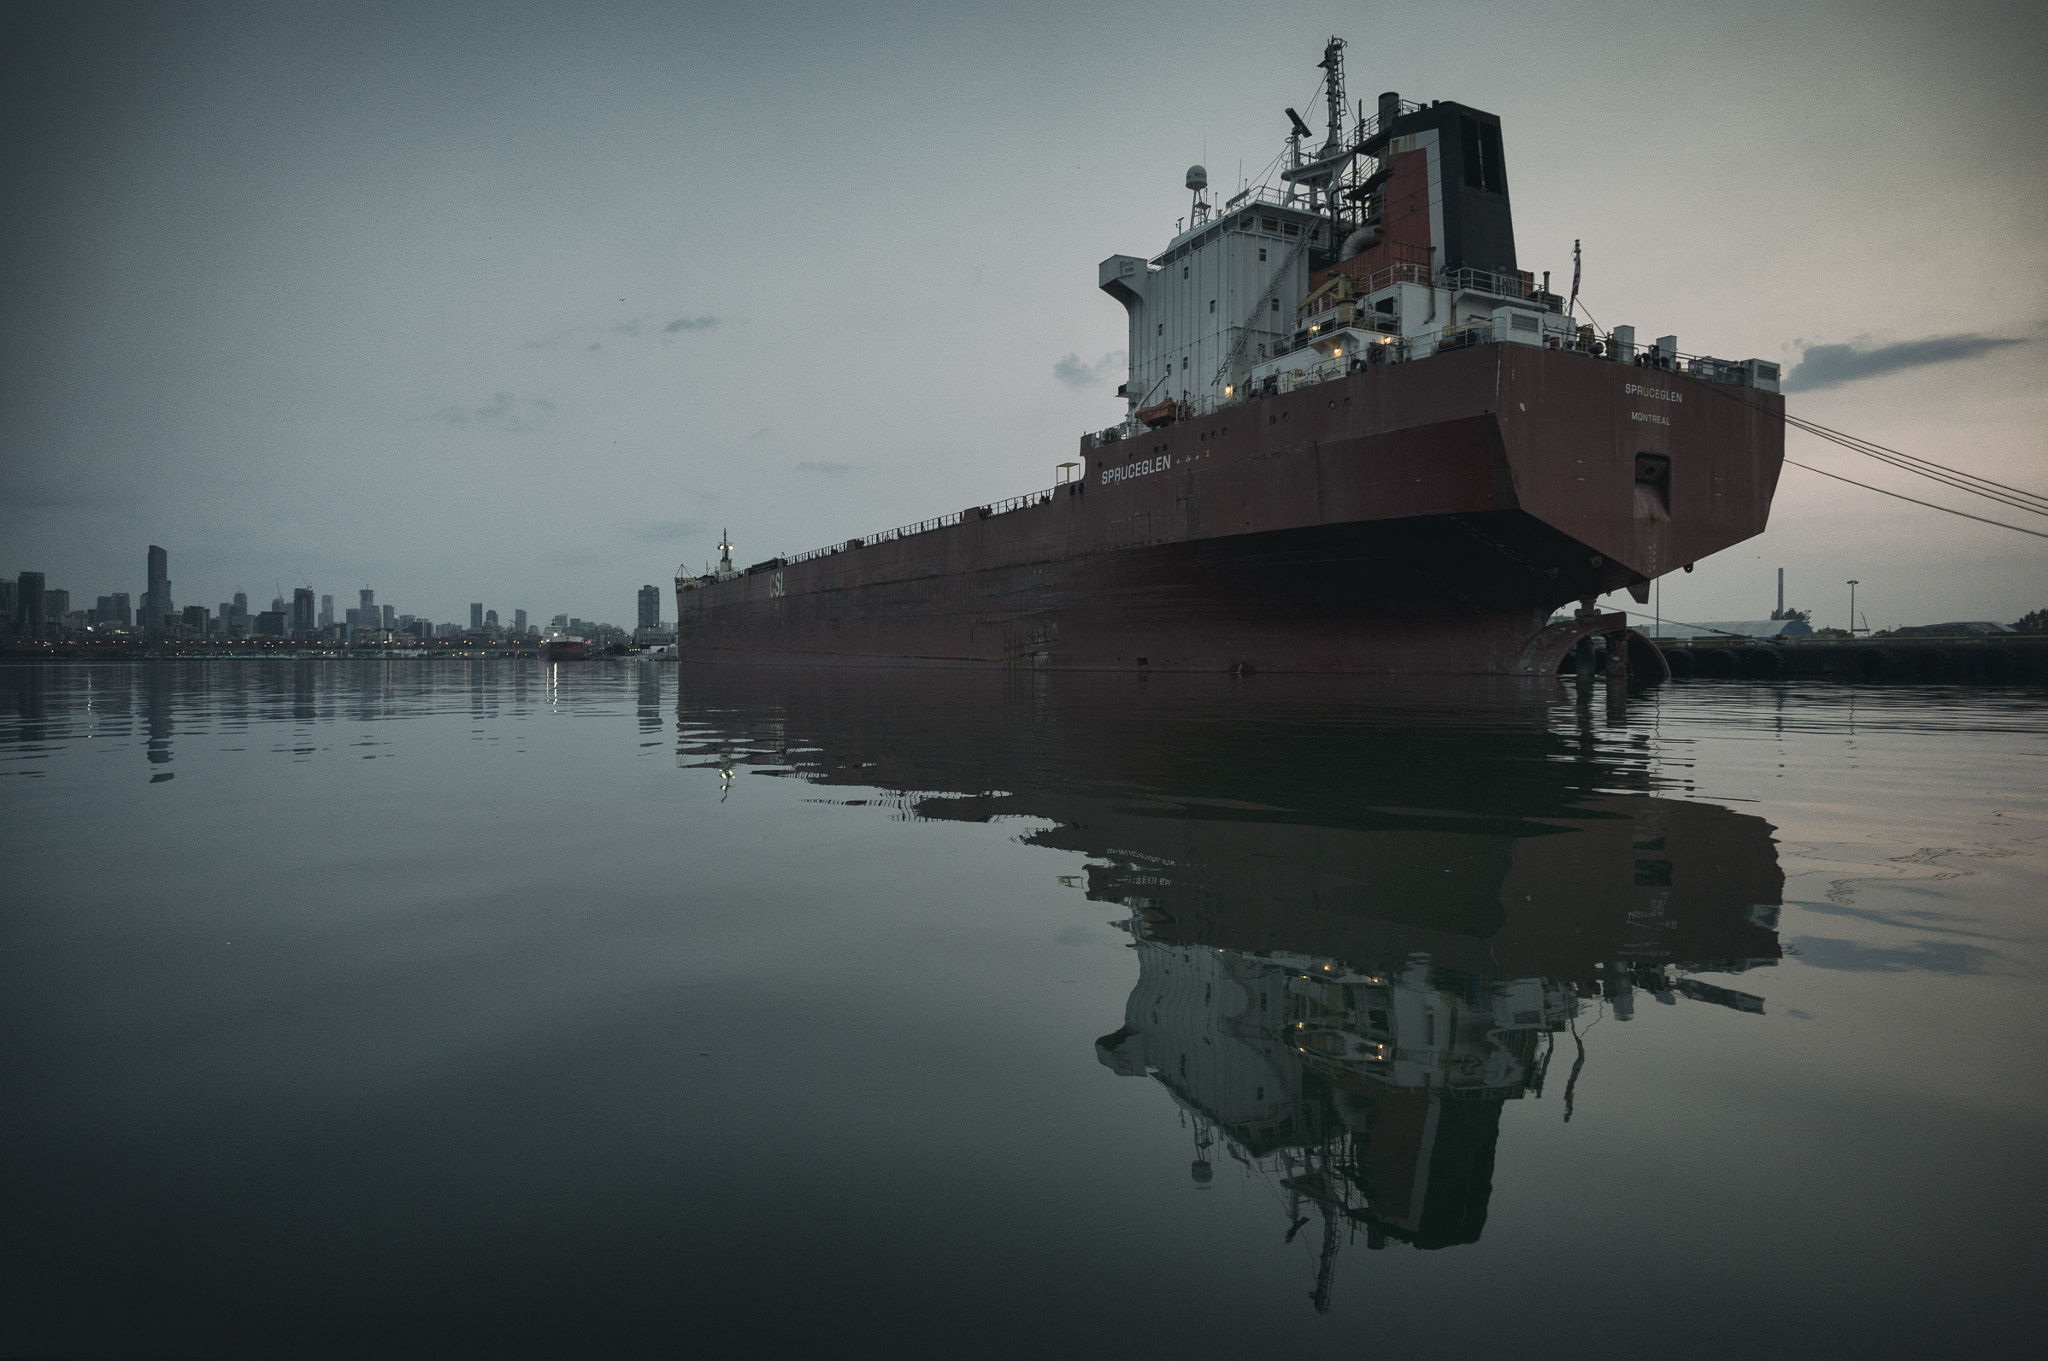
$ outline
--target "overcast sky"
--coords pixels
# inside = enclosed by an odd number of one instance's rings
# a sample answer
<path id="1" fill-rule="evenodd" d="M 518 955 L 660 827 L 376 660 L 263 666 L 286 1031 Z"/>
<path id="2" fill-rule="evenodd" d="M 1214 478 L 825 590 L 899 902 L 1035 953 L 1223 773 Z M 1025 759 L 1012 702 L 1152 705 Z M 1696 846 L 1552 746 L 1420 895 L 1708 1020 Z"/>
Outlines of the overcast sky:
<path id="1" fill-rule="evenodd" d="M 1793 411 L 1910 452 L 2047 492 L 2041 432 L 2048 409 L 2047 21 L 2039 3 L 1139 4 L 522 4 L 8 6 L 0 40 L 0 573 L 41 569 L 80 606 L 109 591 L 142 592 L 146 544 L 166 546 L 179 605 L 311 585 L 344 603 L 364 584 L 404 612 L 466 620 L 468 602 L 631 622 L 635 588 L 705 564 L 725 526 L 748 562 L 1048 485 L 1082 431 L 1118 420 L 1124 311 L 1094 286 L 1099 259 L 1159 250 L 1186 209 L 1182 172 L 1197 160 L 1223 188 L 1268 162 L 1332 32 L 1346 38 L 1350 95 L 1464 100 L 1502 116 L 1522 266 L 1568 277 L 1572 239 L 1585 241 L 1584 298 L 1599 324 L 1678 335 L 1682 350 L 1805 364 Z M 1793 600 L 1840 624 L 1851 576 L 1872 626 L 2017 615 L 2048 604 L 2048 541 L 1970 523 L 1787 469 L 1768 534 L 1665 582 L 1664 614 L 1697 620 L 1765 614 L 1782 564 Z M 2019 519 L 1794 433 L 1792 458 L 1999 518 Z"/>

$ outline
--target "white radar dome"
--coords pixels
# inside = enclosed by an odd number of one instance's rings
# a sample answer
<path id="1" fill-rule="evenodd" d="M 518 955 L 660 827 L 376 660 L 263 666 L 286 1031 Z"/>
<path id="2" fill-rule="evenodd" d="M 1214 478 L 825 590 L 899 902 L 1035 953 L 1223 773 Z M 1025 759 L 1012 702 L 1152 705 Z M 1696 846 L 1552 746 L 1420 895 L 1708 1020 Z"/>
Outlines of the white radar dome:
<path id="1" fill-rule="evenodd" d="M 1186 187 L 1192 191 L 1200 191 L 1206 188 L 1208 184 L 1206 170 L 1202 165 L 1197 164 L 1189 167 L 1186 177 Z"/>

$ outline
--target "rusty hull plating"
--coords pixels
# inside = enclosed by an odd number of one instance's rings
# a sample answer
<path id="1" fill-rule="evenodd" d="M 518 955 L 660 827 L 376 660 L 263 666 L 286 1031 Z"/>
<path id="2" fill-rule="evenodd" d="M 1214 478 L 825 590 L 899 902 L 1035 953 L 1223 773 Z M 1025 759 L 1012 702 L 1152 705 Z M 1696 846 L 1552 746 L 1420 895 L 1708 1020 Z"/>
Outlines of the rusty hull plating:
<path id="1" fill-rule="evenodd" d="M 1494 343 L 1397 364 L 1366 364 L 1330 381 L 1247 401 L 1125 439 L 1082 438 L 1083 476 L 999 514 L 980 508 L 930 530 L 749 571 L 678 580 L 679 651 L 686 660 L 746 659 L 825 664 L 1015 665 L 1084 670 L 1553 674 L 1579 637 L 1620 627 L 1613 614 L 1545 625 L 1557 606 L 1646 582 L 1763 531 L 1783 459 L 1782 397 L 1566 350 Z"/>

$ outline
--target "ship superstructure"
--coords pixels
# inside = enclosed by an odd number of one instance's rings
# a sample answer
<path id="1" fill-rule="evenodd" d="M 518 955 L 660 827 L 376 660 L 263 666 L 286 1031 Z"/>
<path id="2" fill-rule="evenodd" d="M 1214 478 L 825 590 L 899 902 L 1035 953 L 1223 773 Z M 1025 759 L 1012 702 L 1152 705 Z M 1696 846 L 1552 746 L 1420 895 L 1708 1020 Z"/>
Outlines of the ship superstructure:
<path id="1" fill-rule="evenodd" d="M 1214 205 L 1203 166 L 1189 169 L 1190 212 L 1158 256 L 1113 255 L 1099 265 L 1098 285 L 1127 309 L 1130 366 L 1122 421 L 1081 437 L 1076 476 L 1053 487 L 795 555 L 677 579 L 681 656 L 846 664 L 1022 665 L 1065 669 L 1549 673 L 1583 636 L 1625 633 L 1622 616 L 1596 613 L 1594 597 L 1625 588 L 1645 600 L 1651 580 L 1763 530 L 1782 461 L 1783 410 L 1773 363 L 1681 354 L 1673 334 L 1641 347 L 1631 326 L 1600 333 L 1516 259 L 1504 140 L 1497 116 L 1456 102 L 1407 103 L 1391 92 L 1347 118 L 1341 41 L 1323 51 L 1325 133 L 1320 144 L 1298 112 L 1274 177 Z M 1552 611 L 1577 600 L 1577 615 L 1551 623 Z"/>

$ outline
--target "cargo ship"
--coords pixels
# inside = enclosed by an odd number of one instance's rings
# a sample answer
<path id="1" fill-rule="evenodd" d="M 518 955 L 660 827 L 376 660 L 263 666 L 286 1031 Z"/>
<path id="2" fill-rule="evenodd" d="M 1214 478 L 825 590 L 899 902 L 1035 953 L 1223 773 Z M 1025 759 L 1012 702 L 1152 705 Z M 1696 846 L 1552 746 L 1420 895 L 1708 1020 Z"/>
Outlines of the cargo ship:
<path id="1" fill-rule="evenodd" d="M 1201 165 L 1188 170 L 1189 214 L 1160 254 L 1104 259 L 1097 284 L 1127 312 L 1129 369 L 1120 423 L 1084 434 L 1055 486 L 739 569 L 726 542 L 716 571 L 676 577 L 680 658 L 844 665 L 904 664 L 1128 671 L 1552 674 L 1584 638 L 1606 634 L 1611 655 L 1631 655 L 1624 616 L 1595 609 L 1597 596 L 1624 589 L 1643 602 L 1654 579 L 1763 531 L 1782 464 L 1784 420 L 1776 364 L 1681 353 L 1674 334 L 1639 345 L 1632 325 L 1599 332 L 1566 296 L 1518 265 L 1500 119 L 1470 105 L 1380 95 L 1373 111 L 1346 102 L 1342 40 L 1331 38 L 1321 61 L 1327 130 L 1321 145 L 1297 111 L 1271 177 L 1216 203 Z"/>
<path id="2" fill-rule="evenodd" d="M 569 634 L 565 631 L 551 627 L 545 631 L 538 649 L 539 660 L 550 662 L 587 660 L 588 644 L 585 638 Z"/>

